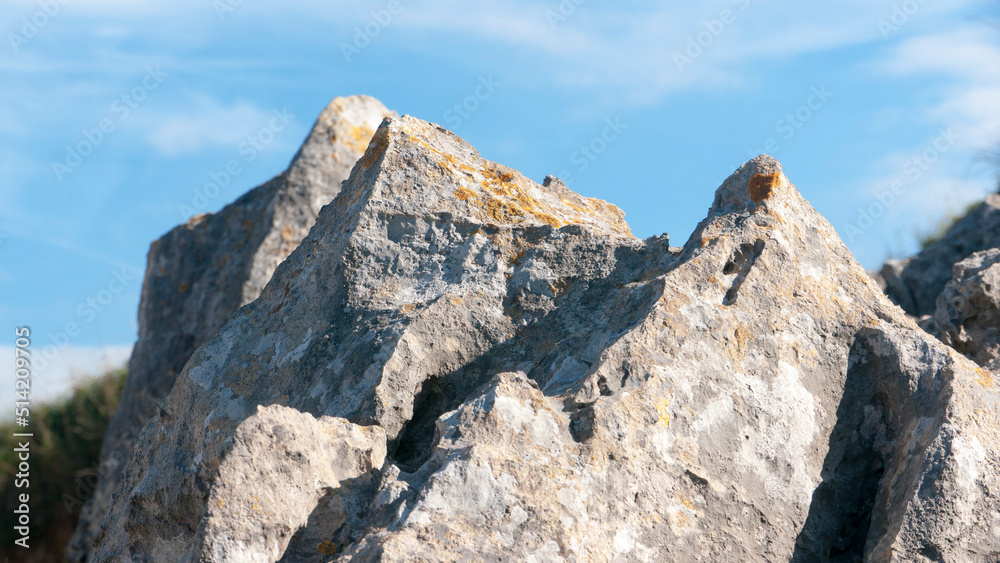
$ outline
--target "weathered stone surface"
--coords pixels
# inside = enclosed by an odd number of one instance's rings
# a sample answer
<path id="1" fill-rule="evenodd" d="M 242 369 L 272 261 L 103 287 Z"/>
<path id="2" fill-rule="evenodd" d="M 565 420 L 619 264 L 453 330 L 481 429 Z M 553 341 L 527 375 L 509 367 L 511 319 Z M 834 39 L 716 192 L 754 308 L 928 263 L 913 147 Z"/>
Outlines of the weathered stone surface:
<path id="1" fill-rule="evenodd" d="M 99 560 L 153 559 L 223 561 L 227 556 L 199 548 L 199 529 L 242 529 L 238 515 L 214 512 L 213 499 L 227 489 L 227 467 L 236 462 L 247 490 L 271 486 L 271 470 L 247 471 L 239 452 L 260 405 L 283 405 L 298 411 L 277 417 L 331 416 L 386 433 L 385 464 L 286 520 L 293 537 L 282 555 L 276 542 L 247 548 L 242 561 L 485 561 L 990 561 L 1000 558 L 1000 424 L 1000 398 L 994 376 L 924 333 L 880 292 L 823 219 L 788 182 L 776 161 L 764 155 L 746 164 L 721 186 L 707 217 L 682 249 L 671 248 L 666 237 L 635 240 L 616 207 L 576 195 L 552 177 L 541 186 L 481 157 L 459 138 L 432 124 L 405 117 L 384 122 L 338 197 L 323 210 L 309 235 L 276 272 L 258 299 L 240 311 L 186 364 L 162 412 L 143 429 L 96 546 Z M 308 507 L 322 487 L 297 481 L 286 494 Z"/>
<path id="2" fill-rule="evenodd" d="M 325 495 L 330 502 L 342 484 L 382 467 L 386 454 L 386 435 L 378 426 L 361 427 L 340 419 L 324 417 L 319 420 L 290 408 L 275 405 L 261 408 L 236 429 L 232 447 L 221 464 L 210 493 L 207 511 L 196 536 L 192 560 L 233 561 L 276 561 L 283 555 L 294 533 L 307 524 L 308 518 Z M 155 556 L 157 560 L 179 561 L 191 546 L 186 545 L 172 546 L 163 545 Z"/>
<path id="3" fill-rule="evenodd" d="M 930 327 L 931 331 L 944 342 L 982 366 L 995 371 L 1000 370 L 1000 248 L 976 253 L 954 266 L 952 278 L 938 297 L 937 308 Z"/>
<path id="4" fill-rule="evenodd" d="M 256 299 L 274 271 L 308 232 L 321 208 L 335 197 L 383 118 L 394 114 L 372 97 L 358 96 L 335 99 L 322 113 L 287 171 L 238 199 L 216 214 L 199 215 L 154 242 L 150 250 L 138 317 L 139 337 L 129 364 L 129 376 L 121 402 L 106 434 L 101 455 L 101 481 L 85 507 L 68 554 L 73 561 L 85 560 L 97 530 L 103 520 L 136 435 L 156 412 L 156 405 L 170 393 L 176 377 L 197 347 L 208 341 L 240 307 Z"/>
<path id="5" fill-rule="evenodd" d="M 952 276 L 952 267 L 972 254 L 981 251 L 1000 247 L 1000 194 L 987 197 L 985 201 L 960 220 L 938 241 L 911 258 L 900 261 L 890 261 L 882 268 L 881 275 L 884 281 L 886 294 L 909 314 L 919 318 L 934 314 L 938 297 Z"/>

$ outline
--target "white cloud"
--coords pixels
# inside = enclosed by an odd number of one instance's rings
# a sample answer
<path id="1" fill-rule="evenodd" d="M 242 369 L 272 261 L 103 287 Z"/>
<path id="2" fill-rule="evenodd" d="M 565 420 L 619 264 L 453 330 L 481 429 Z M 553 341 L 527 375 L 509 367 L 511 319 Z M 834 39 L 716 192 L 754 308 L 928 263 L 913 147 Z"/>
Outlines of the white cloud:
<path id="1" fill-rule="evenodd" d="M 923 107 L 923 118 L 929 121 L 948 124 L 956 128 L 962 136 L 961 144 L 967 148 L 980 149 L 1000 139 L 1000 35 L 993 29 L 977 24 L 937 33 L 919 36 L 903 41 L 876 68 L 898 77 L 920 76 L 940 78 L 939 82 L 926 93 L 932 101 Z"/>
<path id="2" fill-rule="evenodd" d="M 145 125 L 151 129 L 146 137 L 147 141 L 164 156 L 170 157 L 197 152 L 207 147 L 227 147 L 235 151 L 240 143 L 267 126 L 272 116 L 272 112 L 261 109 L 252 103 L 245 101 L 237 101 L 230 105 L 223 105 L 211 98 L 201 95 L 193 97 L 190 103 L 170 114 L 160 114 L 145 120 Z"/>
<path id="3" fill-rule="evenodd" d="M 112 346 L 103 348 L 89 347 L 69 347 L 62 350 L 43 367 L 33 364 L 30 387 L 30 403 L 35 406 L 68 396 L 76 386 L 87 379 L 102 375 L 110 370 L 123 367 L 127 362 L 132 350 L 132 346 Z M 0 375 L 3 387 L 12 398 L 15 387 L 16 375 L 14 358 L 15 350 L 10 346 L 0 346 L 0 356 L 3 360 Z M 1 409 L 0 417 L 10 419 L 13 415 L 13 409 Z M 39 358 L 33 358 L 33 363 L 37 363 Z M 33 352 L 37 351 L 29 348 Z"/>

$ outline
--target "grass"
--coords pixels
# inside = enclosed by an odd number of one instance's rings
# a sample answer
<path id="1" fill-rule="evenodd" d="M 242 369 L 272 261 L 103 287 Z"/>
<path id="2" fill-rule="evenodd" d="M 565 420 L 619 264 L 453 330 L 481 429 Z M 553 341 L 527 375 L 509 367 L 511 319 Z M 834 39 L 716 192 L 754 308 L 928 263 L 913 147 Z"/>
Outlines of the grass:
<path id="1" fill-rule="evenodd" d="M 75 389 L 72 396 L 52 403 L 38 405 L 31 410 L 31 426 L 26 429 L 15 426 L 13 422 L 0 422 L 0 466 L 3 470 L 3 478 L 0 482 L 0 498 L 5 511 L 4 522 L 11 522 L 18 495 L 27 492 L 30 496 L 31 522 L 30 549 L 26 550 L 13 544 L 17 536 L 12 524 L 0 527 L 0 539 L 3 547 L 0 553 L 0 561 L 40 563 L 65 561 L 65 548 L 75 528 L 81 507 L 93 490 L 97 482 L 100 449 L 107 425 L 116 408 L 126 377 L 125 370 L 118 370 L 88 381 Z M 34 432 L 30 448 L 30 489 L 16 489 L 14 485 L 17 467 L 14 432 Z"/>

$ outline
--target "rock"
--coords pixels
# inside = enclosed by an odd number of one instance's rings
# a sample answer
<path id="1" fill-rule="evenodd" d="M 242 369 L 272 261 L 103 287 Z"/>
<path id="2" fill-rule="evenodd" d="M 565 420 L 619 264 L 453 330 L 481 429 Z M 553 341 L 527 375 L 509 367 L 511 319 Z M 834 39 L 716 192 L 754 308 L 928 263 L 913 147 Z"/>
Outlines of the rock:
<path id="1" fill-rule="evenodd" d="M 889 261 L 881 272 L 885 280 L 887 295 L 910 315 L 921 317 L 934 314 L 938 297 L 952 277 L 952 267 L 975 252 L 1000 247 L 1000 195 L 996 194 L 987 197 L 985 201 L 961 219 L 938 241 L 930 245 L 915 256 L 903 261 Z"/>
<path id="2" fill-rule="evenodd" d="M 101 452 L 100 481 L 91 499 L 85 505 L 67 555 L 71 561 L 86 561 L 94 537 L 105 516 L 133 442 L 145 423 L 156 414 L 157 405 L 171 391 L 176 377 L 196 349 L 210 339 L 240 307 L 256 299 L 274 271 L 307 234 L 321 208 L 335 197 L 383 118 L 394 114 L 372 97 L 358 96 L 335 99 L 322 113 L 287 171 L 253 190 L 215 214 L 199 215 L 155 241 L 150 249 L 139 313 L 139 337 L 129 364 L 129 375 L 119 408 L 109 426 Z"/>
<path id="3" fill-rule="evenodd" d="M 240 538 L 239 561 L 409 561 L 514 560 L 537 561 L 979 561 L 999 558 L 1000 398 L 994 376 L 927 335 L 883 295 L 821 216 L 803 199 L 771 157 L 761 156 L 744 165 L 720 187 L 708 215 L 682 249 L 671 248 L 667 236 L 636 240 L 616 207 L 576 195 L 554 177 L 539 186 L 507 167 L 484 160 L 468 144 L 438 126 L 407 117 L 385 120 L 339 195 L 323 209 L 312 231 L 280 266 L 258 299 L 240 310 L 185 366 L 162 410 L 142 431 L 96 543 L 96 560 L 236 560 L 235 552 L 205 550 L 202 530 L 213 529 L 216 538 Z M 342 473 L 318 483 L 291 478 L 281 496 L 296 500 L 280 518 L 254 521 L 264 539 L 253 543 L 239 511 L 219 515 L 212 502 L 232 494 L 234 481 L 247 491 L 273 487 L 277 467 L 300 468 L 271 458 L 259 469 L 246 462 L 248 435 L 261 451 L 271 438 L 266 424 L 296 427 L 306 417 L 335 417 L 351 432 L 384 432 L 387 452 L 382 467 L 353 479 Z M 332 458 L 321 453 L 304 462 L 310 472 Z"/>
<path id="4" fill-rule="evenodd" d="M 953 276 L 939 296 L 931 331 L 944 342 L 982 366 L 994 371 L 1000 371 L 1000 248 L 975 253 L 953 267 Z"/>
<path id="5" fill-rule="evenodd" d="M 330 503 L 340 486 L 382 467 L 386 454 L 386 435 L 379 427 L 361 427 L 340 419 L 324 417 L 319 420 L 290 408 L 276 406 L 258 407 L 258 413 L 245 420 L 236 430 L 232 448 L 219 468 L 209 500 L 208 507 L 196 536 L 192 560 L 234 561 L 277 560 L 282 556 L 292 535 L 307 524 L 309 517 L 324 496 Z M 179 560 L 169 548 L 155 554 L 156 560 Z M 190 546 L 181 544 L 177 553 L 186 553 Z M 335 530 L 338 522 L 330 522 Z"/>

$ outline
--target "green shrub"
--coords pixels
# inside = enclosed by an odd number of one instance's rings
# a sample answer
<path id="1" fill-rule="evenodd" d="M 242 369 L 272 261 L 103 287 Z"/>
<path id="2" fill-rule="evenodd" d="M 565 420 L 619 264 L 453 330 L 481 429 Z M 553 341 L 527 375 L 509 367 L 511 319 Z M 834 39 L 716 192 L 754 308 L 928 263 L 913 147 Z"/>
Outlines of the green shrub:
<path id="1" fill-rule="evenodd" d="M 0 496 L 5 511 L 4 522 L 10 521 L 18 495 L 27 491 L 30 496 L 31 520 L 30 550 L 13 545 L 18 536 L 11 525 L 4 525 L 0 531 L 3 548 L 0 560 L 7 558 L 12 562 L 65 562 L 65 548 L 75 528 L 80 509 L 95 488 L 98 472 L 100 448 L 107 425 L 116 408 L 127 375 L 124 369 L 85 382 L 68 398 L 51 403 L 34 406 L 31 411 L 31 425 L 26 430 L 6 421 L 0 424 L 0 465 L 3 469 L 3 478 L 0 482 Z M 30 446 L 30 489 L 14 488 L 17 461 L 13 434 L 19 432 L 35 433 Z"/>

